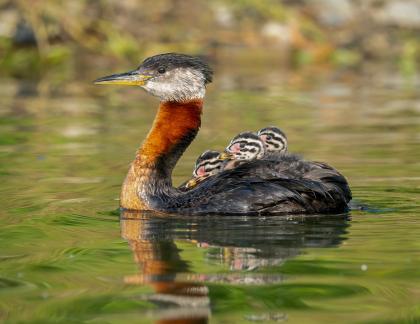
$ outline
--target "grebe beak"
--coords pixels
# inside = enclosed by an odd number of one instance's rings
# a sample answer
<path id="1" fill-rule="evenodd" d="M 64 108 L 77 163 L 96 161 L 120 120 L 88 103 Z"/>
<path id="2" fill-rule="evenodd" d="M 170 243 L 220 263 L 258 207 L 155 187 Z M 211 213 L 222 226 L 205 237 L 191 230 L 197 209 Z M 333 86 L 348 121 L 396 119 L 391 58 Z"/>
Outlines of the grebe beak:
<path id="1" fill-rule="evenodd" d="M 153 77 L 151 75 L 143 74 L 140 71 L 136 70 L 135 71 L 131 71 L 129 72 L 111 75 L 100 78 L 94 81 L 94 84 L 107 84 L 128 85 L 132 85 L 141 86 L 145 85 L 147 80 L 148 80 Z"/>
<path id="2" fill-rule="evenodd" d="M 223 152 L 219 155 L 218 159 L 222 160 L 222 161 L 226 160 L 230 160 L 234 158 L 234 155 L 231 153 L 227 152 Z"/>

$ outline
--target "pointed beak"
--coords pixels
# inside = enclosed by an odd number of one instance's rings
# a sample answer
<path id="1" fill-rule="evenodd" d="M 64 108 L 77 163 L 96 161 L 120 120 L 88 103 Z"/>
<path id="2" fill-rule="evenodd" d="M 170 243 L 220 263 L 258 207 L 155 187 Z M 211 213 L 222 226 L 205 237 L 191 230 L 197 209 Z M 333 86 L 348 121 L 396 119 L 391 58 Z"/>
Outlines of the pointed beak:
<path id="1" fill-rule="evenodd" d="M 225 151 L 221 153 L 218 158 L 219 159 L 223 161 L 225 160 L 229 160 L 234 158 L 234 155 L 231 153 Z"/>
<path id="2" fill-rule="evenodd" d="M 198 183 L 197 179 L 195 178 L 196 179 L 192 179 L 188 181 L 185 187 L 189 189 L 195 187 Z"/>
<path id="3" fill-rule="evenodd" d="M 94 81 L 94 84 L 110 84 L 125 85 L 129 85 L 142 86 L 146 84 L 147 80 L 148 80 L 153 77 L 151 76 L 153 75 L 143 74 L 138 70 L 132 71 L 124 73 L 116 74 L 100 78 Z"/>

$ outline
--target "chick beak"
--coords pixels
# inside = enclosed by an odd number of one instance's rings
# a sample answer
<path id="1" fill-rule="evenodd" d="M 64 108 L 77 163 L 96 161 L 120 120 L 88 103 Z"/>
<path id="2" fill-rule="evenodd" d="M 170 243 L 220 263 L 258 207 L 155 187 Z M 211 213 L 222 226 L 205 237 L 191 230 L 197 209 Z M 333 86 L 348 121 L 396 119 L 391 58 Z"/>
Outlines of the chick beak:
<path id="1" fill-rule="evenodd" d="M 128 85 L 132 85 L 141 86 L 145 85 L 147 80 L 148 80 L 153 77 L 152 76 L 147 74 L 141 73 L 140 71 L 136 70 L 135 71 L 125 72 L 126 73 L 115 74 L 108 76 L 103 77 L 98 79 L 94 81 L 94 84 L 107 84 Z"/>
<path id="2" fill-rule="evenodd" d="M 188 181 L 185 186 L 187 188 L 192 188 L 196 186 L 198 182 L 196 179 L 192 179 Z"/>
<path id="3" fill-rule="evenodd" d="M 221 161 L 233 159 L 234 157 L 234 155 L 232 153 L 228 152 L 224 151 L 226 152 L 222 152 L 219 156 L 218 159 L 223 160 Z"/>

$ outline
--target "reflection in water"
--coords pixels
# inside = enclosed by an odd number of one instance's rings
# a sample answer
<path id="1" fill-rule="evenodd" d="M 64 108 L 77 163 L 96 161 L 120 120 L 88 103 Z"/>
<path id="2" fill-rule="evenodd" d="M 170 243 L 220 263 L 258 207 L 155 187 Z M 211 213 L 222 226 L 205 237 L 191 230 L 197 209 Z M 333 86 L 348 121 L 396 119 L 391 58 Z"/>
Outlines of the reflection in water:
<path id="1" fill-rule="evenodd" d="M 254 217 L 210 217 L 184 218 L 176 216 L 170 217 L 160 217 L 147 213 L 123 211 L 121 215 L 121 225 L 122 237 L 128 241 L 140 270 L 138 275 L 124 277 L 127 284 L 149 284 L 155 293 L 147 298 L 160 307 L 158 317 L 161 323 L 179 321 L 186 323 L 207 323 L 210 313 L 210 305 L 209 290 L 205 283 L 214 282 L 247 285 L 263 285 L 281 281 L 282 277 L 277 272 L 272 274 L 258 273 L 254 270 L 261 270 L 267 267 L 280 265 L 288 259 L 298 255 L 303 248 L 312 247 L 329 247 L 339 245 L 348 226 L 348 215 L 324 216 L 303 216 L 258 218 Z M 182 260 L 175 241 L 186 241 L 208 250 L 207 257 L 209 262 L 219 262 L 228 266 L 232 273 L 212 275 L 204 274 L 192 274 L 187 260 Z"/>

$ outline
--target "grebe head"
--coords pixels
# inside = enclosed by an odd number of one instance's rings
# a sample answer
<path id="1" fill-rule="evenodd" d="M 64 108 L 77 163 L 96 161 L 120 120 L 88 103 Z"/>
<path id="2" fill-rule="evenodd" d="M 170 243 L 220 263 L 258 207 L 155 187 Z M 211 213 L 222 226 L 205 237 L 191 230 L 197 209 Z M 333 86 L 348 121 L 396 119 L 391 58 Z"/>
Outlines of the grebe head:
<path id="1" fill-rule="evenodd" d="M 153 95 L 158 97 L 163 101 L 175 101 L 179 102 L 203 98 L 205 94 L 205 86 L 212 81 L 212 70 L 205 61 L 200 58 L 183 54 L 171 53 L 165 53 L 146 58 L 136 70 L 130 72 L 112 75 L 95 80 L 95 84 L 114 84 L 135 85 L 140 86 Z"/>
<path id="2" fill-rule="evenodd" d="M 282 152 L 287 150 L 287 138 L 284 132 L 278 128 L 276 127 L 267 127 L 258 131 L 258 135 L 263 142 L 264 142 L 266 150 L 269 153 L 278 152 Z"/>
<path id="3" fill-rule="evenodd" d="M 265 153 L 265 147 L 259 136 L 254 133 L 250 132 L 243 132 L 234 137 L 226 148 L 224 153 L 221 154 L 221 159 L 249 160 L 255 159 L 259 159 L 263 157 Z"/>
<path id="4" fill-rule="evenodd" d="M 195 167 L 193 173 L 193 177 L 204 177 L 213 175 L 217 173 L 221 170 L 223 163 L 219 158 L 220 153 L 216 151 L 207 150 L 199 156 L 195 164 Z"/>

